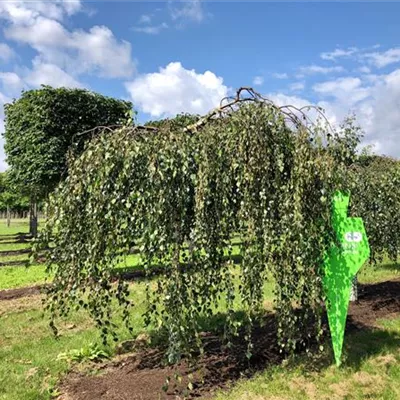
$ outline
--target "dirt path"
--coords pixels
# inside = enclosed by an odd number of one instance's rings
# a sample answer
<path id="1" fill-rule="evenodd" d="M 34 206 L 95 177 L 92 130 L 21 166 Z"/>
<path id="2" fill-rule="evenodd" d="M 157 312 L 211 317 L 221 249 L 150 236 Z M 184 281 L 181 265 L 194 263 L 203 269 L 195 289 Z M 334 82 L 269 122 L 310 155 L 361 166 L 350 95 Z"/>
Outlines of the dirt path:
<path id="1" fill-rule="evenodd" d="M 204 358 L 196 366 L 196 370 L 184 363 L 180 364 L 177 371 L 169 367 L 163 367 L 161 362 L 162 354 L 155 350 L 142 351 L 115 362 L 106 365 L 98 376 L 94 376 L 72 373 L 66 377 L 60 387 L 62 395 L 58 400 L 128 400 L 183 399 L 182 391 L 187 385 L 187 375 L 192 372 L 194 376 L 193 390 L 189 398 L 200 398 L 205 399 L 211 397 L 217 389 L 224 388 L 230 383 L 244 376 L 250 377 L 256 372 L 280 362 L 282 358 L 276 345 L 276 322 L 273 314 L 265 317 L 265 327 L 254 329 L 253 336 L 255 353 L 250 362 L 245 358 L 246 346 L 243 341 L 237 340 L 232 351 L 223 350 L 219 339 L 211 335 L 205 335 L 204 340 L 206 346 Z M 394 317 L 400 315 L 400 280 L 370 285 L 361 285 L 359 293 L 359 301 L 350 305 L 347 327 L 348 331 L 363 329 L 374 329 L 377 319 Z M 171 387 L 166 393 L 160 389 L 164 383 L 167 376 L 172 376 L 178 371 L 183 377 L 183 382 L 177 387 Z M 204 374 L 204 383 L 201 383 L 200 373 Z"/>

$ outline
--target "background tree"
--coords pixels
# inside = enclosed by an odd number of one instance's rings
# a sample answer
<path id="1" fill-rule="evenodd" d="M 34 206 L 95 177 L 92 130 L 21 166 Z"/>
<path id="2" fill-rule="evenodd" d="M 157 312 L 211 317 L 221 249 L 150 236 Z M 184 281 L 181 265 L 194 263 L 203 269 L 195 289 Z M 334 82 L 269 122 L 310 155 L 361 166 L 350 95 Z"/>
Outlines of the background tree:
<path id="1" fill-rule="evenodd" d="M 0 173 L 0 211 L 6 211 L 7 215 L 7 226 L 10 226 L 11 212 L 15 212 L 20 213 L 25 212 L 29 210 L 29 201 L 28 197 L 22 195 L 15 186 L 11 183 L 7 172 L 2 172 L 4 173 Z"/>
<path id="2" fill-rule="evenodd" d="M 20 98 L 5 106 L 5 150 L 10 168 L 9 175 L 12 182 L 19 187 L 21 191 L 29 196 L 31 200 L 31 234 L 36 234 L 37 227 L 36 202 L 46 197 L 67 173 L 67 150 L 72 149 L 74 153 L 79 153 L 83 150 L 85 141 L 90 135 L 78 135 L 99 126 L 108 126 L 124 124 L 131 117 L 132 107 L 131 102 L 114 99 L 82 89 L 53 88 L 49 86 L 43 86 L 39 89 L 23 92 Z"/>
<path id="3" fill-rule="evenodd" d="M 362 153 L 353 167 L 353 177 L 354 183 L 352 207 L 352 213 L 363 218 L 371 247 L 371 261 L 375 263 L 382 260 L 384 256 L 388 256 L 391 261 L 397 262 L 399 256 L 400 242 L 400 160 L 389 157 Z"/>

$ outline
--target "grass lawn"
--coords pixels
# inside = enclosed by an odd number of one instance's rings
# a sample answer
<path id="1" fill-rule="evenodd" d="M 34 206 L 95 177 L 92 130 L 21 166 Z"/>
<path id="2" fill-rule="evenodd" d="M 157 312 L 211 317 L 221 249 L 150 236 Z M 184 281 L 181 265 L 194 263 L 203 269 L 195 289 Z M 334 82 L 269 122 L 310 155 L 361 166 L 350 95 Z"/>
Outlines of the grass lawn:
<path id="1" fill-rule="evenodd" d="M 45 267 L 42 265 L 35 265 L 27 267 L 21 266 L 0 267 L 0 290 L 6 289 L 10 289 L 27 286 L 31 286 L 41 284 L 45 282 L 46 278 Z"/>
<path id="2" fill-rule="evenodd" d="M 384 320 L 379 322 L 381 330 L 354 333 L 347 336 L 345 341 L 348 358 L 346 364 L 339 368 L 333 365 L 328 365 L 329 355 L 328 349 L 322 357 L 322 361 L 326 366 L 317 369 L 310 361 L 299 360 L 296 366 L 279 366 L 271 368 L 249 380 L 243 380 L 238 383 L 229 391 L 222 392 L 216 396 L 214 400 L 322 400 L 345 399 L 359 400 L 368 399 L 391 400 L 400 399 L 400 318 L 392 320 Z"/>
<path id="3" fill-rule="evenodd" d="M 26 233 L 30 232 L 29 231 L 29 223 L 28 219 L 12 219 L 10 225 L 10 227 L 7 227 L 7 221 L 4 219 L 0 219 L 0 236 L 7 235 L 14 235 L 21 232 Z"/>

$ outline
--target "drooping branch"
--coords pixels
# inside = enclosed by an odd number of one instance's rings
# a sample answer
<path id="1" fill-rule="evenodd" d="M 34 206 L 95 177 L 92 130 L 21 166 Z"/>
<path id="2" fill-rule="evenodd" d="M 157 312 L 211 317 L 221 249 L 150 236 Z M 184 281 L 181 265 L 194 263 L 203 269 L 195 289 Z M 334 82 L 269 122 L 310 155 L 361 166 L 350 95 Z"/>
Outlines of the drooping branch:
<path id="1" fill-rule="evenodd" d="M 278 106 L 271 100 L 262 96 L 262 95 L 250 87 L 240 87 L 236 92 L 236 96 L 229 96 L 222 99 L 219 106 L 211 111 L 195 123 L 188 126 L 183 130 L 187 132 L 194 132 L 211 120 L 211 119 L 222 116 L 235 111 L 241 104 L 253 102 L 262 103 L 267 105 L 282 113 L 287 121 L 293 124 L 296 129 L 300 128 L 302 126 L 307 128 L 314 123 L 306 112 L 312 110 L 316 112 L 318 116 L 322 117 L 325 121 L 330 129 L 332 129 L 328 120 L 324 114 L 322 108 L 317 106 L 311 105 L 304 106 L 299 108 L 293 105 Z"/>

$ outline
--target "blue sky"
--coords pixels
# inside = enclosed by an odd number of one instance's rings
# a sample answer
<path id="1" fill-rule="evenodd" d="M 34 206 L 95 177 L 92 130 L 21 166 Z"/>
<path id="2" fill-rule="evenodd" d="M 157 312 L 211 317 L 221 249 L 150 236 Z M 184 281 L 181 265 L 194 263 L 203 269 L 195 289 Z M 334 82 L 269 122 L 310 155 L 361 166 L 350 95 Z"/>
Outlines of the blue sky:
<path id="1" fill-rule="evenodd" d="M 34 88 L 44 84 L 55 86 L 84 87 L 108 95 L 132 100 L 141 122 L 185 112 L 204 113 L 218 104 L 220 99 L 240 86 L 250 86 L 279 104 L 305 105 L 311 103 L 323 106 L 332 124 L 339 124 L 349 112 L 355 112 L 366 134 L 363 145 L 373 145 L 375 152 L 400 157 L 400 22 L 400 3 L 342 2 L 239 2 L 179 1 L 149 2 L 127 1 L 12 1 L 2 0 L 0 4 L 0 106 L 18 96 L 21 90 Z M 7 168 L 4 153 L 0 151 L 0 170 Z M 4 113 L 0 110 L 0 131 L 4 130 L 3 121 Z"/>

